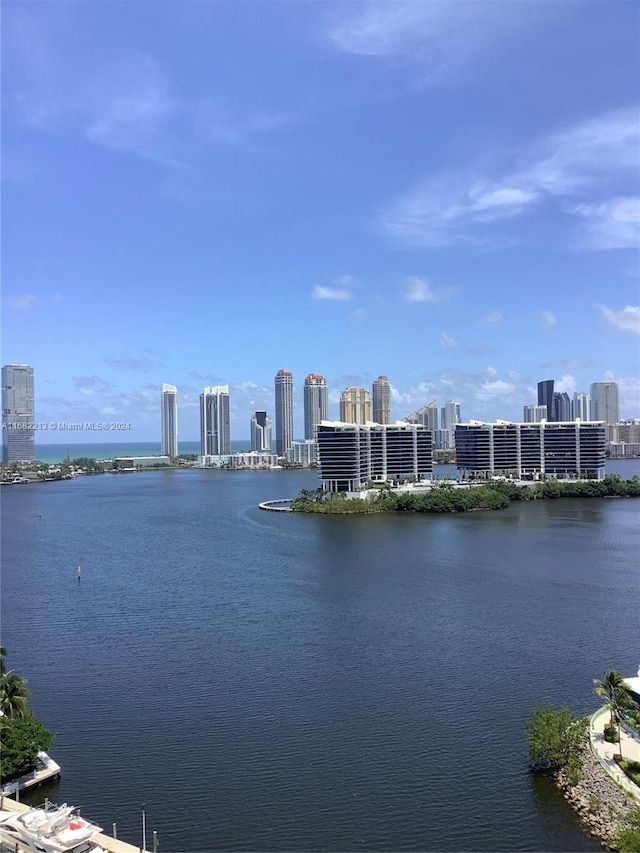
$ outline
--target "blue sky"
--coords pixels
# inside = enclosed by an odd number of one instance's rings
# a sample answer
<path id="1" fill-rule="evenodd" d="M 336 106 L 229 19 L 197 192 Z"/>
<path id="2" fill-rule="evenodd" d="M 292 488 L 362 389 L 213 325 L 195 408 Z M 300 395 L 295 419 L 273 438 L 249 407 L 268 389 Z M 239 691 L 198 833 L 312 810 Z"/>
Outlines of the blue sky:
<path id="1" fill-rule="evenodd" d="M 198 397 L 203 385 L 230 384 L 233 439 L 246 439 L 252 411 L 265 408 L 273 416 L 273 379 L 279 368 L 294 371 L 297 438 L 302 436 L 302 384 L 307 373 L 322 372 L 330 385 L 329 417 L 337 417 L 339 392 L 387 374 L 393 386 L 392 417 L 403 417 L 433 399 L 461 401 L 462 417 L 522 419 L 522 404 L 534 402 L 536 381 L 555 377 L 560 390 L 587 390 L 591 381 L 618 380 L 623 417 L 640 417 L 639 343 L 640 123 L 640 6 L 635 2 L 339 2 L 4 2 L 3 6 L 3 220 L 2 361 L 34 365 L 38 420 L 131 422 L 127 440 L 151 440 L 159 436 L 159 388 L 161 381 L 178 385 L 180 438 L 198 439 Z"/>

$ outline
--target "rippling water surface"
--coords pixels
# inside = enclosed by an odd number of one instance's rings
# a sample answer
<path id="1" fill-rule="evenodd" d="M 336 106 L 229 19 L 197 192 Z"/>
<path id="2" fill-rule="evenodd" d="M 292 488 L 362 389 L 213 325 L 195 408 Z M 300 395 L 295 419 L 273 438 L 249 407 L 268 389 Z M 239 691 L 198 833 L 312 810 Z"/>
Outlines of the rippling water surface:
<path id="1" fill-rule="evenodd" d="M 331 518 L 260 512 L 259 500 L 291 496 L 316 484 L 315 472 L 231 472 L 168 470 L 3 488 L 2 643 L 9 648 L 9 664 L 29 679 L 34 711 L 58 734 L 51 752 L 63 766 L 62 781 L 37 795 L 75 803 L 107 829 L 116 820 L 120 837 L 139 845 L 141 804 L 146 803 L 148 834 L 157 829 L 162 850 L 431 850 L 435 851 L 598 850 L 551 784 L 528 775 L 524 721 L 538 701 L 567 702 L 578 713 L 596 708 L 591 682 L 610 666 L 631 674 L 638 667 L 638 603 L 640 596 L 638 503 L 620 500 L 568 501 L 515 505 L 502 512 L 459 515 Z"/>

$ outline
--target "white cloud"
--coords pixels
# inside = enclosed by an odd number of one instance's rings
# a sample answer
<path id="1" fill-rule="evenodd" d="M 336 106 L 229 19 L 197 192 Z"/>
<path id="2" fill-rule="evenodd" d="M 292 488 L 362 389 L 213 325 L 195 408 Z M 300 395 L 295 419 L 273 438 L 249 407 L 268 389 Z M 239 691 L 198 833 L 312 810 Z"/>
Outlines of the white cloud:
<path id="1" fill-rule="evenodd" d="M 577 382 L 574 376 L 568 374 L 563 376 L 560 380 L 555 383 L 555 391 L 562 393 L 566 392 L 571 396 L 576 390 L 577 386 Z"/>
<path id="2" fill-rule="evenodd" d="M 14 294 L 7 297 L 5 301 L 9 307 L 19 310 L 30 310 L 38 302 L 38 298 L 34 295 L 30 293 L 24 293 L 22 294 Z"/>
<path id="3" fill-rule="evenodd" d="M 584 224 L 577 229 L 573 243 L 574 247 L 590 250 L 628 249 L 640 249 L 640 197 L 619 197 L 600 203 L 575 205 L 570 211 L 584 220 Z"/>
<path id="4" fill-rule="evenodd" d="M 618 382 L 621 417 L 624 419 L 637 417 L 640 410 L 640 377 L 636 376 L 627 377 L 618 375 L 611 371 L 605 371 L 604 376 L 604 381 L 613 381 Z"/>
<path id="5" fill-rule="evenodd" d="M 442 331 L 439 340 L 442 347 L 450 349 L 459 349 L 466 352 L 477 355 L 481 355 L 486 354 L 492 351 L 493 347 L 483 344 L 472 344 L 455 338 Z"/>
<path id="6" fill-rule="evenodd" d="M 623 310 L 616 311 L 605 306 L 601 305 L 597 305 L 596 307 L 607 321 L 611 325 L 620 330 L 625 331 L 629 331 L 636 334 L 640 334 L 640 306 L 626 306 Z"/>
<path id="7" fill-rule="evenodd" d="M 450 336 L 444 331 L 440 333 L 440 343 L 442 347 L 449 348 L 460 348 L 462 345 L 462 343 L 456 339 Z"/>
<path id="8" fill-rule="evenodd" d="M 351 299 L 351 294 L 347 289 L 343 288 L 326 286 L 327 285 L 315 285 L 312 292 L 312 298 L 322 300 L 338 300 L 338 301 Z"/>
<path id="9" fill-rule="evenodd" d="M 354 276 L 349 274 L 341 274 L 336 276 L 333 280 L 335 284 L 346 287 L 354 284 L 355 280 Z"/>
<path id="10" fill-rule="evenodd" d="M 624 248 L 638 244 L 638 204 L 636 199 L 615 195 L 616 188 L 637 183 L 640 164 L 640 124 L 636 107 L 608 112 L 551 134 L 514 157 L 512 168 L 494 176 L 480 179 L 470 167 L 458 169 L 455 173 L 435 175 L 421 181 L 394 202 L 380 217 L 379 227 L 383 234 L 403 245 L 428 246 L 457 245 L 483 245 L 490 242 L 486 226 L 523 215 L 545 203 L 556 203 L 557 209 L 580 222 L 575 247 L 610 249 Z M 581 201 L 597 192 L 600 196 L 600 202 Z M 613 192 L 612 198 L 601 197 Z"/>
<path id="11" fill-rule="evenodd" d="M 225 145 L 236 146 L 244 146 L 254 135 L 278 130 L 292 124 L 297 119 L 291 112 L 259 110 L 251 111 L 243 111 L 226 103 L 222 98 L 209 97 L 195 101 L 187 105 L 187 110 L 194 118 L 196 124 L 204 139 Z"/>
<path id="12" fill-rule="evenodd" d="M 538 312 L 538 316 L 543 327 L 549 329 L 554 328 L 557 324 L 557 319 L 556 315 L 552 312 L 548 310 L 542 310 Z"/>
<path id="13" fill-rule="evenodd" d="M 503 398 L 513 395 L 516 390 L 515 384 L 511 382 L 507 382 L 503 380 L 498 379 L 496 380 L 483 382 L 480 387 L 476 392 L 475 396 L 481 400 L 490 400 L 496 398 Z"/>
<path id="14" fill-rule="evenodd" d="M 426 277 L 412 276 L 408 276 L 404 282 L 406 300 L 410 302 L 440 302 L 445 301 L 448 297 L 447 291 L 441 290 L 434 290 L 429 281 Z"/>
<path id="15" fill-rule="evenodd" d="M 492 4 L 473 2 L 469 0 L 450 0 L 446 3 L 432 0 L 396 0 L 396 2 L 364 2 L 356 4 L 339 4 L 328 34 L 330 40 L 338 51 L 387 60 L 400 55 L 403 60 L 418 63 L 431 73 L 431 77 L 449 74 L 498 42 L 513 35 L 519 29 L 530 28 L 535 21 L 556 13 L 545 4 L 503 4 L 497 16 Z"/>
<path id="16" fill-rule="evenodd" d="M 100 87 L 96 84 L 92 113 L 85 127 L 85 135 L 93 142 L 115 149 L 131 150 L 137 153 L 147 153 L 150 140 L 160 131 L 176 109 L 176 103 L 171 95 L 168 80 L 158 66 L 150 57 L 142 55 L 121 58 L 116 68 L 112 68 L 108 79 L 102 79 Z"/>
<path id="17" fill-rule="evenodd" d="M 493 310 L 482 316 L 476 321 L 476 325 L 481 326 L 492 326 L 499 325 L 505 322 L 505 317 L 499 310 Z"/>

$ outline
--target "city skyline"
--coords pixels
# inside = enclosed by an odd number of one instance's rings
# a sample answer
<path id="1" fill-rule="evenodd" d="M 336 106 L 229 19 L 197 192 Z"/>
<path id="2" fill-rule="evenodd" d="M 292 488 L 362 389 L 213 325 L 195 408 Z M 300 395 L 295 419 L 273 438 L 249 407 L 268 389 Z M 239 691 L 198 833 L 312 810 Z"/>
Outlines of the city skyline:
<path id="1" fill-rule="evenodd" d="M 506 2 L 497 17 L 494 2 L 274 3 L 253 4 L 249 23 L 242 3 L 154 3 L 152 28 L 136 4 L 9 2 L 3 3 L 3 363 L 31 363 L 38 377 L 37 421 L 127 421 L 131 440 L 158 440 L 157 387 L 167 379 L 179 389 L 181 439 L 197 438 L 201 387 L 229 384 L 231 431 L 248 440 L 250 412 L 272 410 L 274 373 L 284 364 L 295 375 L 293 434 L 304 436 L 302 378 L 318 371 L 328 380 L 328 418 L 336 418 L 339 393 L 346 387 L 370 388 L 379 374 L 390 377 L 392 421 L 434 400 L 458 400 L 468 417 L 521 419 L 524 406 L 536 403 L 536 383 L 554 375 L 557 394 L 588 393 L 593 382 L 617 381 L 622 419 L 640 415 L 639 285 L 640 166 L 638 4 Z"/>

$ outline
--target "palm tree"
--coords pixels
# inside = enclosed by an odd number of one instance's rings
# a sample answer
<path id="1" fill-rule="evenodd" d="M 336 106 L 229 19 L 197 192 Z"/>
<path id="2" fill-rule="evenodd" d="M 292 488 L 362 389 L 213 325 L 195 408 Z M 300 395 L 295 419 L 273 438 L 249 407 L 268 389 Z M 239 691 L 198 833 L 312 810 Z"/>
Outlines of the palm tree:
<path id="1" fill-rule="evenodd" d="M 618 731 L 618 741 L 620 752 L 620 757 L 622 757 L 621 743 L 621 728 L 620 724 L 630 704 L 630 698 L 627 685 L 621 673 L 613 670 L 605 671 L 605 675 L 604 680 L 594 679 L 594 692 L 599 696 L 606 697 L 606 704 L 610 712 L 611 727 L 614 728 L 617 723 Z"/>
<path id="2" fill-rule="evenodd" d="M 30 695 L 26 679 L 21 678 L 13 670 L 5 671 L 0 674 L 0 710 L 4 716 L 11 718 L 23 716 L 28 713 L 26 702 L 27 697 Z"/>

